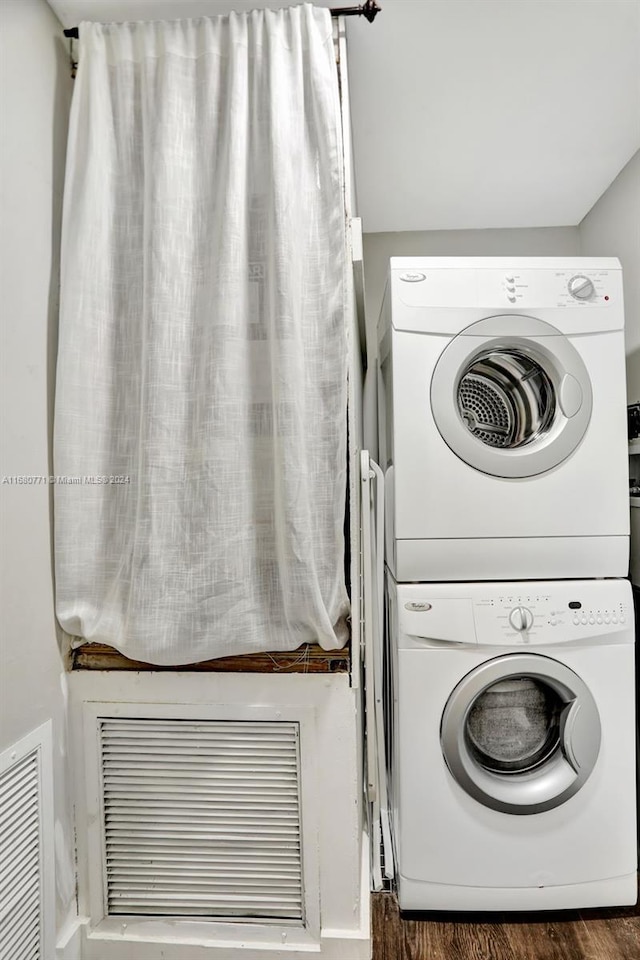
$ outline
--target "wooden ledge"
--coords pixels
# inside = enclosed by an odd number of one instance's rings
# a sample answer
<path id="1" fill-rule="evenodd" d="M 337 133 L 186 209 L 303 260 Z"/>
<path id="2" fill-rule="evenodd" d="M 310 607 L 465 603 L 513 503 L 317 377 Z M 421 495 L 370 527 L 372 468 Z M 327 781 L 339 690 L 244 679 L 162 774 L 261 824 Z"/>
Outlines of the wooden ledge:
<path id="1" fill-rule="evenodd" d="M 295 651 L 255 653 L 228 657 L 177 666 L 169 665 L 156 665 L 130 659 L 108 645 L 95 643 L 85 643 L 71 652 L 71 670 L 118 670 L 143 671 L 264 673 L 347 673 L 350 666 L 350 654 L 348 646 L 338 650 L 326 651 L 318 645 L 303 645 Z"/>

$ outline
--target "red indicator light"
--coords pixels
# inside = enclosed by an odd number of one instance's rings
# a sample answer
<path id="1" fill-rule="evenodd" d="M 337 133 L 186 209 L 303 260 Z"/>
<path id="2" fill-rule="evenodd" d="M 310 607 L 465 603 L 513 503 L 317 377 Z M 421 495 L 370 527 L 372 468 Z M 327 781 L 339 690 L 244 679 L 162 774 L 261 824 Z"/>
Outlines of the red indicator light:
<path id="1" fill-rule="evenodd" d="M 604 300 L 607 301 L 609 300 L 609 296 L 604 296 Z"/>

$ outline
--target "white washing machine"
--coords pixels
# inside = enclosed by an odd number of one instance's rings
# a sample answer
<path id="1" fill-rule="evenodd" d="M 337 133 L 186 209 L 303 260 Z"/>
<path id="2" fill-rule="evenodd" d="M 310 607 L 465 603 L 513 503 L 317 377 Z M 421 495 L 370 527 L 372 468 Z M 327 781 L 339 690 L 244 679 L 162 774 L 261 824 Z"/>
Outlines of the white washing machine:
<path id="1" fill-rule="evenodd" d="M 378 330 L 379 396 L 379 461 L 386 475 L 387 562 L 398 581 L 579 578 L 627 575 L 629 556 L 629 526 L 622 281 L 620 265 L 616 259 L 393 258 Z"/>
<path id="2" fill-rule="evenodd" d="M 399 904 L 403 910 L 550 910 L 635 903 L 637 894 L 633 607 L 629 582 L 617 580 L 456 584 L 399 584 L 388 574 L 391 694 L 391 789 Z"/>

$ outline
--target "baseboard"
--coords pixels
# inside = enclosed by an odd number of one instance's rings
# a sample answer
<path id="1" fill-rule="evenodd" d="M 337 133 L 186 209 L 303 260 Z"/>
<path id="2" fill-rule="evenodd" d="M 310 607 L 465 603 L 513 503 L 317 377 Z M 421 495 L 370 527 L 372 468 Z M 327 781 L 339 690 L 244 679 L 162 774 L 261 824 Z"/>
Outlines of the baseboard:
<path id="1" fill-rule="evenodd" d="M 76 917 L 67 923 L 60 932 L 57 939 L 55 960 L 83 960 L 83 948 L 84 932 L 87 926 L 88 918 L 84 917 Z"/>
<path id="2" fill-rule="evenodd" d="M 66 924 L 58 938 L 55 960 L 316 960 L 370 960 L 372 949 L 370 925 L 369 854 L 368 836 L 364 833 L 362 841 L 361 880 L 358 927 L 347 930 L 323 928 L 318 943 L 250 943 L 214 940 L 199 943 L 180 941 L 178 937 L 152 941 L 133 936 L 106 934 L 90 929 L 88 917 L 78 917 Z"/>
<path id="3" fill-rule="evenodd" d="M 368 929 L 355 933 L 336 931 L 323 931 L 319 955 L 323 960 L 370 960 L 372 953 L 372 943 Z"/>
<path id="4" fill-rule="evenodd" d="M 86 926 L 82 933 L 81 955 L 58 953 L 56 960 L 316 960 L 371 960 L 371 944 L 368 929 L 363 937 L 359 931 L 352 934 L 339 931 L 327 931 L 318 944 L 309 944 L 301 949 L 299 944 L 249 944 L 238 942 L 210 942 L 198 944 L 167 940 L 149 941 L 131 939 L 126 937 L 107 937 L 88 933 Z"/>
<path id="5" fill-rule="evenodd" d="M 263 944 L 212 940 L 200 943 L 185 943 L 177 938 L 152 941 L 125 935 L 107 935 L 90 930 L 88 918 L 80 916 L 67 924 L 59 936 L 55 960 L 316 960 L 370 960 L 372 949 L 370 925 L 369 854 L 369 841 L 365 832 L 362 841 L 361 878 L 358 926 L 349 930 L 322 928 L 319 942 L 302 945 L 293 943 Z"/>

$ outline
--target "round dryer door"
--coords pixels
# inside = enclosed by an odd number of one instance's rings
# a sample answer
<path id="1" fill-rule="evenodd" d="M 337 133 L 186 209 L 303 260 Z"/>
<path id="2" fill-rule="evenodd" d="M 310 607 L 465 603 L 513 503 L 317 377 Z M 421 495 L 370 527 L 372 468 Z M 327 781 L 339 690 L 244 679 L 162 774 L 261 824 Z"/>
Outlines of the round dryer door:
<path id="1" fill-rule="evenodd" d="M 584 784 L 594 768 L 600 750 L 601 730 L 599 716 L 593 697 L 583 681 L 565 665 L 548 657 L 536 655 L 511 654 L 488 661 L 466 675 L 453 691 L 444 710 L 441 727 L 441 745 L 445 761 L 454 779 L 472 797 L 487 807 L 511 814 L 533 814 L 557 807 L 574 795 Z"/>
<path id="2" fill-rule="evenodd" d="M 549 470 L 566 459 L 582 440 L 590 420 L 592 403 L 591 385 L 586 368 L 576 349 L 560 331 L 545 322 L 525 316 L 497 316 L 477 322 L 453 339 L 443 352 L 435 368 L 431 384 L 431 406 L 435 422 L 442 437 L 455 454 L 474 468 L 491 475 L 508 478 L 534 476 Z"/>

